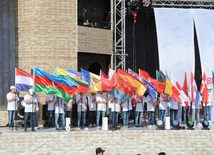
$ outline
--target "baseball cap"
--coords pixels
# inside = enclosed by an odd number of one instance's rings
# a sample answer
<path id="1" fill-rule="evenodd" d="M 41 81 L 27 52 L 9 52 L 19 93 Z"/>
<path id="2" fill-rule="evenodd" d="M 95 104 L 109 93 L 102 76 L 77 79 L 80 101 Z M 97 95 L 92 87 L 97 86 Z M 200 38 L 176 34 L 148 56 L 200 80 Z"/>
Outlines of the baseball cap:
<path id="1" fill-rule="evenodd" d="M 11 89 L 15 89 L 15 86 L 12 85 L 10 88 Z"/>
<path id="2" fill-rule="evenodd" d="M 102 153 L 106 151 L 104 150 L 100 147 L 96 149 L 96 154 L 103 152 Z"/>

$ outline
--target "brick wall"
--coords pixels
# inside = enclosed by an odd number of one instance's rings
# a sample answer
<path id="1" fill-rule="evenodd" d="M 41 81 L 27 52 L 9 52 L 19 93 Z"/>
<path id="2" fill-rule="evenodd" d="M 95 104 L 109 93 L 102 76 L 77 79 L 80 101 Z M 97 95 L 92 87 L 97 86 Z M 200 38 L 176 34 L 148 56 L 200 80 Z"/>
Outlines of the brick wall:
<path id="1" fill-rule="evenodd" d="M 82 26 L 78 26 L 78 52 L 82 52 L 95 53 L 107 54 L 112 55 L 113 51 L 113 31 L 104 29 L 94 28 Z"/>
<path id="2" fill-rule="evenodd" d="M 30 73 L 30 69 L 35 66 L 51 74 L 54 74 L 54 69 L 57 67 L 64 69 L 68 68 L 75 70 L 77 69 L 77 4 L 77 0 L 15 0 L 15 32 L 16 36 L 15 40 L 16 48 L 16 66 Z M 46 95 L 39 94 L 42 103 L 44 104 L 46 97 Z M 39 122 L 42 123 L 41 120 L 42 112 L 41 114 L 42 108 L 39 114 Z M 20 93 L 20 96 L 22 97 L 27 93 Z M 0 121 L 0 126 L 2 123 Z"/>
<path id="3" fill-rule="evenodd" d="M 143 131 L 139 130 L 137 131 L 110 131 L 102 132 L 104 131 L 81 132 L 68 132 L 59 133 L 61 132 L 31 133 L 14 133 L 0 134 L 0 154 L 29 154 L 29 152 L 36 154 L 95 154 L 95 150 L 97 147 L 101 147 L 106 150 L 105 155 L 117 154 L 120 155 L 134 155 L 138 154 L 147 155 L 156 155 L 163 150 L 167 155 L 196 155 L 201 154 L 208 155 L 212 155 L 214 150 L 214 131 L 201 131 L 197 130 L 193 131 L 187 130 L 171 131 L 155 131 L 157 130 L 149 131 Z"/>

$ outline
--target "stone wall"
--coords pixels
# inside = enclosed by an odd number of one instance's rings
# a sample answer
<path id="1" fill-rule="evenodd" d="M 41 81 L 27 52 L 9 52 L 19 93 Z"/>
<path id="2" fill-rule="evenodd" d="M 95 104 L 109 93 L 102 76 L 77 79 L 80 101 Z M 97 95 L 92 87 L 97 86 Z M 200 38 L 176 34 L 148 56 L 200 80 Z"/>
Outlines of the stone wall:
<path id="1" fill-rule="evenodd" d="M 196 131 L 181 130 L 177 131 L 173 130 L 167 131 L 160 131 L 155 130 L 151 131 L 143 131 L 140 130 L 136 131 L 96 131 L 64 132 L 28 133 L 14 133 L 0 134 L 0 154 L 67 154 L 88 154 L 92 155 L 95 154 L 95 150 L 97 147 L 101 147 L 106 150 L 105 155 L 111 155 L 115 154 L 120 155 L 134 155 L 138 154 L 147 155 L 156 155 L 160 152 L 164 151 L 168 155 L 212 155 L 214 151 L 214 131 Z"/>

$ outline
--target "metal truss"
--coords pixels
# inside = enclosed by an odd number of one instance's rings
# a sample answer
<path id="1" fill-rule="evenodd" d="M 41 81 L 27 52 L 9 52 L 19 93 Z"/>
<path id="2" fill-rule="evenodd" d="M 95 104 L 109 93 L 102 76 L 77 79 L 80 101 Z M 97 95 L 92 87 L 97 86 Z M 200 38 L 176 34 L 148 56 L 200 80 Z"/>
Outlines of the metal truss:
<path id="1" fill-rule="evenodd" d="M 114 0 L 114 14 L 113 19 L 114 17 L 114 23 L 113 27 L 114 31 L 114 41 L 113 62 L 114 70 L 116 70 L 119 68 L 123 69 L 124 71 L 126 68 L 126 56 L 127 56 L 126 52 L 125 31 L 125 21 L 126 11 L 125 4 L 125 0 Z"/>
<path id="2" fill-rule="evenodd" d="M 152 6 L 155 7 L 171 7 L 188 8 L 202 8 L 213 9 L 214 7 L 214 0 L 152 0 Z"/>

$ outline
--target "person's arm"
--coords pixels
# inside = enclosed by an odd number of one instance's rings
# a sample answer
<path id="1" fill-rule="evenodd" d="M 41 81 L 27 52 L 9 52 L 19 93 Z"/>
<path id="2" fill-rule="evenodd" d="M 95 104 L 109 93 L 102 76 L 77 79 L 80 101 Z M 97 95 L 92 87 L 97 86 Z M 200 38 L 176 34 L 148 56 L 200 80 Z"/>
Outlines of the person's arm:
<path id="1" fill-rule="evenodd" d="M 75 103 L 78 105 L 80 101 L 81 101 L 83 97 L 81 95 L 80 99 Z"/>
<path id="2" fill-rule="evenodd" d="M 19 101 L 17 101 L 17 106 L 16 111 L 18 111 L 19 105 Z"/>
<path id="3" fill-rule="evenodd" d="M 31 103 L 34 98 L 32 95 L 29 100 L 25 100 L 24 102 L 27 103 L 31 102 L 29 103 L 33 104 Z"/>
<path id="4" fill-rule="evenodd" d="M 8 99 L 8 101 L 9 103 L 15 100 L 16 96 L 17 95 L 13 95 L 15 96 L 10 99 Z"/>
<path id="5" fill-rule="evenodd" d="M 58 100 L 58 97 L 57 97 L 55 102 L 54 105 L 56 105 Z"/>

